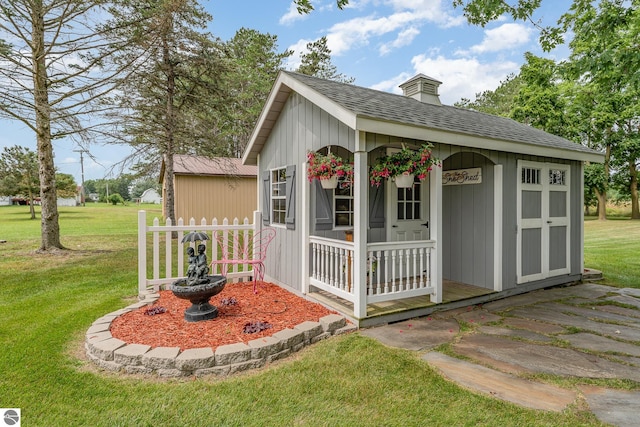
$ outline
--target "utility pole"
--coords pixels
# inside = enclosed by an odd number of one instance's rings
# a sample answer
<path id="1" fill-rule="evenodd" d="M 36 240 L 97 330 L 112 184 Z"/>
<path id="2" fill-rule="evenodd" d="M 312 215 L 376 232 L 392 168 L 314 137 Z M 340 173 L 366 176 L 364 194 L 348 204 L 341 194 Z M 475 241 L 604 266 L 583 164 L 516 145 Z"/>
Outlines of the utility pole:
<path id="1" fill-rule="evenodd" d="M 81 173 L 81 199 L 82 205 L 84 208 L 85 204 L 85 197 L 86 199 L 85 191 L 84 176 L 83 157 L 83 153 L 87 151 L 85 150 L 80 149 L 82 150 L 74 150 L 74 152 L 78 152 L 80 153 Z"/>

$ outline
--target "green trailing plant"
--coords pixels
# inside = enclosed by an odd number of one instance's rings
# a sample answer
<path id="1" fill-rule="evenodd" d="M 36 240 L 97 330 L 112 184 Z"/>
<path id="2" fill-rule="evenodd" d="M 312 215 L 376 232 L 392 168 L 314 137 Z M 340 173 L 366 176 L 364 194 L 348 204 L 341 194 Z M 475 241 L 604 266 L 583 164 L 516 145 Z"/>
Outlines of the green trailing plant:
<path id="1" fill-rule="evenodd" d="M 440 161 L 432 155 L 433 144 L 428 143 L 423 145 L 417 150 L 413 150 L 405 146 L 399 151 L 379 158 L 377 162 L 372 165 L 370 169 L 370 184 L 373 186 L 379 186 L 385 179 L 391 179 L 404 174 L 411 174 L 417 177 L 421 181 L 425 179 L 434 166 L 440 165 Z"/>
<path id="2" fill-rule="evenodd" d="M 307 177 L 310 183 L 315 179 L 321 180 L 325 179 L 329 179 L 336 176 L 346 182 L 352 182 L 353 178 L 353 165 L 345 161 L 339 156 L 330 152 L 326 155 L 316 152 L 309 152 L 307 155 L 308 164 L 307 169 Z"/>

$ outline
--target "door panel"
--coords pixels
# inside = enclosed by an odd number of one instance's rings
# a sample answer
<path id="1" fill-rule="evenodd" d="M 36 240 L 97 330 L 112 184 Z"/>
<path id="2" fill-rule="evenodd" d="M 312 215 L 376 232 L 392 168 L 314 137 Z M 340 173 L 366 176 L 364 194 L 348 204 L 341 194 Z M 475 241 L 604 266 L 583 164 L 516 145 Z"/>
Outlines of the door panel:
<path id="1" fill-rule="evenodd" d="M 427 193 L 428 186 L 427 181 L 421 182 L 417 180 L 414 184 L 413 188 L 396 188 L 395 184 L 390 183 L 388 192 L 390 199 L 387 205 L 391 210 L 386 216 L 390 219 L 389 236 L 388 241 L 402 241 L 427 240 L 429 236 L 427 209 L 428 194 Z"/>
<path id="2" fill-rule="evenodd" d="M 518 161 L 518 226 L 517 283 L 524 283 L 566 273 L 570 271 L 569 255 L 569 169 L 569 165 Z"/>

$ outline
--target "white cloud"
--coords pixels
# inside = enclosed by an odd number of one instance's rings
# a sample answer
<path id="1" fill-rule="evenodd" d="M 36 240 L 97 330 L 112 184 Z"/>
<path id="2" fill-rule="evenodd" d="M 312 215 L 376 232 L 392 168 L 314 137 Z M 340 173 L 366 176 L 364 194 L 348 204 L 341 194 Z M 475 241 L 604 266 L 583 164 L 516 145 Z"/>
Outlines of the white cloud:
<path id="1" fill-rule="evenodd" d="M 506 23 L 496 28 L 485 30 L 485 34 L 481 43 L 473 46 L 468 51 L 477 54 L 507 50 L 521 46 L 529 42 L 531 38 L 532 30 L 530 27 L 515 23 Z M 460 50 L 460 54 L 467 53 Z"/>
<path id="2" fill-rule="evenodd" d="M 404 72 L 391 79 L 376 84 L 371 88 L 397 93 L 402 93 L 398 86 L 420 72 L 443 82 L 439 89 L 440 98 L 443 104 L 451 105 L 463 98 L 475 99 L 475 94 L 491 88 L 496 89 L 506 75 L 519 70 L 519 64 L 509 61 L 482 62 L 475 58 L 448 58 L 441 55 L 431 56 L 422 54 L 412 58 L 413 74 Z"/>
<path id="3" fill-rule="evenodd" d="M 354 49 L 374 43 L 379 44 L 379 55 L 386 55 L 394 48 L 410 45 L 426 24 L 434 24 L 439 27 L 446 28 L 459 25 L 465 22 L 463 16 L 456 16 L 443 8 L 442 0 L 387 0 L 382 3 L 391 8 L 392 12 L 384 16 L 380 16 L 380 8 L 373 14 L 351 19 L 335 24 L 326 30 L 327 44 L 333 56 L 341 56 Z M 389 41 L 377 40 L 390 36 L 394 38 Z M 356 6 L 360 7 L 368 4 L 368 2 L 364 1 Z"/>
<path id="4" fill-rule="evenodd" d="M 293 70 L 297 69 L 300 65 L 301 61 L 301 55 L 307 52 L 306 45 L 313 40 L 300 39 L 295 44 L 288 47 L 289 50 L 293 50 L 294 54 L 287 58 L 285 66 L 286 69 Z"/>
<path id="5" fill-rule="evenodd" d="M 401 31 L 393 42 L 382 44 L 379 50 L 380 54 L 383 56 L 389 53 L 394 49 L 408 45 L 421 33 L 417 28 L 413 27 L 409 27 Z"/>
<path id="6" fill-rule="evenodd" d="M 297 10 L 296 5 L 291 1 L 288 12 L 279 19 L 279 24 L 286 26 L 305 19 L 309 16 L 305 14 L 300 14 Z"/>

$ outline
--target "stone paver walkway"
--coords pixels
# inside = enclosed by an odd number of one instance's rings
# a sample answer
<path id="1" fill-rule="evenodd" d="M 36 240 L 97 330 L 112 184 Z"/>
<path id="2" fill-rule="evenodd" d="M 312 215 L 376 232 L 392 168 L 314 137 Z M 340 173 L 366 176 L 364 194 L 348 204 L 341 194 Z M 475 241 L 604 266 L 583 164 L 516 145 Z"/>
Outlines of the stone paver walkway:
<path id="1" fill-rule="evenodd" d="M 468 307 L 361 331 L 363 335 L 377 339 L 386 345 L 421 352 L 424 360 L 448 378 L 467 388 L 530 408 L 551 411 L 561 411 L 582 398 L 600 421 L 621 427 L 639 425 L 640 389 L 629 391 L 583 385 L 572 388 L 565 388 L 544 382 L 525 379 L 532 374 L 546 374 L 565 377 L 635 380 L 640 386 L 640 289 L 619 289 L 591 283 L 579 285 L 538 291 L 507 298 L 486 304 L 481 307 Z M 452 343 L 452 350 L 466 360 L 445 355 L 434 350 L 443 343 Z M 467 326 L 462 333 L 460 325 Z"/>

